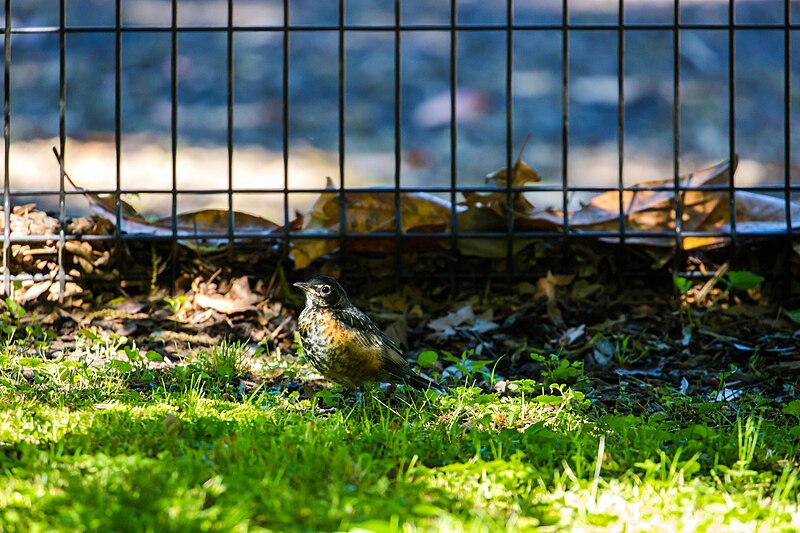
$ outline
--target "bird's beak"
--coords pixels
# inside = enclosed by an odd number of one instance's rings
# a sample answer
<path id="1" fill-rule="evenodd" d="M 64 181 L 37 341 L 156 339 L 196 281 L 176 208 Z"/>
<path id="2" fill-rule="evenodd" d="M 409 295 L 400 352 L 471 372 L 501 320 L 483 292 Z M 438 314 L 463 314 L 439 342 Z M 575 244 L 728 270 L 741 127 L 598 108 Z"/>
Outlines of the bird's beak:
<path id="1" fill-rule="evenodd" d="M 308 284 L 305 282 L 297 282 L 293 284 L 294 286 L 299 288 L 305 292 L 308 292 L 309 288 Z"/>

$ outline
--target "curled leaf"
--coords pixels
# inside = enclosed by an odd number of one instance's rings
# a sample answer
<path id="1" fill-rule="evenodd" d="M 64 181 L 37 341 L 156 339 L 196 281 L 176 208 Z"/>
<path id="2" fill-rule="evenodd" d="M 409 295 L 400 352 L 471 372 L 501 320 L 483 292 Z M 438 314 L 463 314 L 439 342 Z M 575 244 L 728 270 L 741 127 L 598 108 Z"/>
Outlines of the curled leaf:
<path id="1" fill-rule="evenodd" d="M 426 233 L 446 231 L 449 226 L 451 211 L 450 203 L 428 193 L 400 193 L 398 198 L 394 192 L 372 191 L 348 191 L 344 195 L 339 192 L 329 176 L 325 187 L 332 192 L 323 192 L 302 218 L 301 232 L 337 235 L 343 230 L 345 234 L 365 234 L 377 232 L 396 232 L 398 208 L 400 217 L 400 230 L 405 233 Z M 318 239 L 304 238 L 294 240 L 292 244 L 292 254 L 296 268 L 303 268 L 316 259 L 337 249 L 340 245 L 340 240 L 335 238 Z M 350 249 L 368 252 L 387 252 L 393 250 L 394 239 L 353 239 Z"/>

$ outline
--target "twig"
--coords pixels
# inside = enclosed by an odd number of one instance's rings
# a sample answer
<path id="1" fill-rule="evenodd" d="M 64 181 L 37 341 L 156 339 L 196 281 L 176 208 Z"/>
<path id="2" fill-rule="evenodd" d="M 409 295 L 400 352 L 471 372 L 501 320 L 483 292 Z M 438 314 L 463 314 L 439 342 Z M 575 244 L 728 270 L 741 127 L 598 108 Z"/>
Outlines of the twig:
<path id="1" fill-rule="evenodd" d="M 286 316 L 284 320 L 271 332 L 270 331 L 269 338 L 270 340 L 274 340 L 284 327 L 285 326 L 291 321 L 292 317 L 290 316 Z"/>
<path id="2" fill-rule="evenodd" d="M 700 304 L 707 296 L 710 291 L 713 287 L 728 271 L 730 267 L 728 262 L 725 262 L 717 269 L 713 275 L 705 284 L 697 294 L 696 299 L 696 303 Z"/>

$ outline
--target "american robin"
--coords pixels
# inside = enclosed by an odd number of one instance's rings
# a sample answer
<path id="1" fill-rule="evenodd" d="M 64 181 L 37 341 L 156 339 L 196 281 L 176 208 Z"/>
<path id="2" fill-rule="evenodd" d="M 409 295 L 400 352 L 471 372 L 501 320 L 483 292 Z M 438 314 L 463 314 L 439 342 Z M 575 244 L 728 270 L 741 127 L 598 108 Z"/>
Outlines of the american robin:
<path id="1" fill-rule="evenodd" d="M 325 276 L 317 276 L 306 282 L 299 282 L 294 284 L 306 293 L 306 304 L 298 319 L 300 337 L 305 352 L 313 367 L 326 377 L 349 387 L 357 387 L 369 381 L 406 383 L 420 390 L 431 388 L 441 393 L 445 389 L 426 377 L 414 373 L 398 346 L 377 327 L 366 314 L 354 306 L 349 300 L 345 291 L 335 279 Z"/>

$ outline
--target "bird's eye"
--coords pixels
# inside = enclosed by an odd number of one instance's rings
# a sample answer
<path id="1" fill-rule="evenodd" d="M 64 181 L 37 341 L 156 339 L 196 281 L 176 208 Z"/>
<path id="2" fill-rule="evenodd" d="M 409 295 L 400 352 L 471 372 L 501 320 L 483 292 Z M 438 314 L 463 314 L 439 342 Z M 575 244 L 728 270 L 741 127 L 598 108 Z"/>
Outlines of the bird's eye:
<path id="1" fill-rule="evenodd" d="M 326 295 L 330 294 L 331 290 L 330 286 L 328 285 L 323 285 L 320 290 L 321 294 Z"/>

